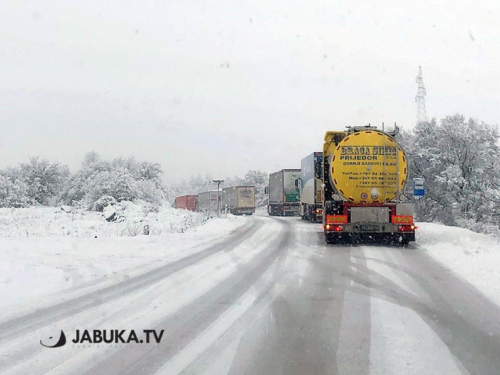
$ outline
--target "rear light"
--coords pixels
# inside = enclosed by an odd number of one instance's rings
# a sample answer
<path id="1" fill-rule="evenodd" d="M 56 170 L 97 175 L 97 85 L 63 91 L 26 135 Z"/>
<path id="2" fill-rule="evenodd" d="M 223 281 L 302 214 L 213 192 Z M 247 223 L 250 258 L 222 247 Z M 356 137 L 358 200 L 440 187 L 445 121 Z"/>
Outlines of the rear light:
<path id="1" fill-rule="evenodd" d="M 343 226 L 342 225 L 332 224 L 327 224 L 326 226 L 326 230 L 329 231 L 334 231 L 339 232 L 343 230 Z"/>
<path id="2" fill-rule="evenodd" d="M 398 230 L 401 232 L 410 232 L 415 230 L 415 226 L 413 224 L 411 225 L 399 225 Z"/>
<path id="3" fill-rule="evenodd" d="M 321 209 L 317 209 L 314 211 L 318 214 L 322 214 L 323 210 Z"/>

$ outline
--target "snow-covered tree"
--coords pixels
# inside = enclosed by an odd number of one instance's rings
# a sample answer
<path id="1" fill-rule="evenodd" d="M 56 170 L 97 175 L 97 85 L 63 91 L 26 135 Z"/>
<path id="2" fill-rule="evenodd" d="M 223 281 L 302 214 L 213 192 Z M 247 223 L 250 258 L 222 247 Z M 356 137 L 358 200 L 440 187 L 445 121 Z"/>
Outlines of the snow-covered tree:
<path id="1" fill-rule="evenodd" d="M 445 224 L 465 227 L 478 231 L 497 231 L 500 224 L 500 150 L 498 145 L 499 137 L 498 127 L 459 115 L 444 117 L 439 123 L 435 120 L 419 123 L 410 134 L 403 136 L 405 149 L 409 160 L 411 177 L 423 177 L 426 181 L 426 196 L 417 202 L 417 212 L 421 220 L 438 221 Z"/>
<path id="2" fill-rule="evenodd" d="M 95 202 L 104 196 L 109 196 L 118 201 L 128 200 L 132 201 L 140 199 L 149 202 L 155 206 L 160 205 L 162 200 L 169 198 L 161 179 L 162 172 L 161 167 L 158 163 L 138 162 L 133 157 L 125 158 L 117 158 L 109 162 L 101 159 L 96 153 L 88 153 L 85 157 L 81 168 L 68 182 L 61 198 L 65 203 L 72 204 L 78 202 L 88 209 L 93 209 Z"/>
<path id="3" fill-rule="evenodd" d="M 26 184 L 28 187 L 28 197 L 33 201 L 39 204 L 49 205 L 54 204 L 54 200 L 62 190 L 69 175 L 69 170 L 67 166 L 56 163 L 50 163 L 48 160 L 35 157 L 30 159 L 30 163 L 21 164 L 19 170 L 19 180 Z"/>
<path id="4" fill-rule="evenodd" d="M 265 206 L 267 203 L 267 197 L 265 194 L 265 187 L 267 186 L 269 177 L 267 173 L 260 171 L 252 170 L 247 173 L 243 179 L 243 182 L 248 185 L 254 185 L 256 188 L 256 206 L 259 207 Z"/>
<path id="5" fill-rule="evenodd" d="M 24 183 L 18 179 L 11 180 L 9 177 L 0 174 L 0 207 L 14 207 L 19 208 L 28 206 L 30 203 L 28 196 L 28 186 Z"/>
<path id="6" fill-rule="evenodd" d="M 92 151 L 85 154 L 84 159 L 82 163 L 82 166 L 88 166 L 94 163 L 96 163 L 100 162 L 101 159 L 99 154 L 97 152 L 93 151 Z"/>

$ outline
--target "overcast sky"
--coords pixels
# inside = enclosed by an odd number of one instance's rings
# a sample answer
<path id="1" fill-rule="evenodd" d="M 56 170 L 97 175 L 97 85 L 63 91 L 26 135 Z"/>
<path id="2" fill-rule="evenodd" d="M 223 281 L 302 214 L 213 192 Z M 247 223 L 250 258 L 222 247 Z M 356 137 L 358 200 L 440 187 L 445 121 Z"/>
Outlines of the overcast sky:
<path id="1" fill-rule="evenodd" d="M 299 168 L 302 156 L 321 149 L 325 130 L 342 130 L 347 125 L 394 123 L 410 128 L 416 122 L 415 79 L 421 64 L 427 90 L 426 105 L 429 118 L 459 113 L 497 124 L 500 117 L 499 95 L 500 73 L 500 21 L 497 1 L 341 1 L 217 0 L 211 1 L 141 0 L 31 1 L 3 0 L 0 15 L 0 98 L 1 108 L 0 143 L 0 168 L 16 165 L 35 155 L 68 164 L 75 172 L 86 152 L 93 150 L 108 158 L 133 155 L 142 160 L 161 162 L 169 181 L 176 181 L 197 174 L 219 177 L 243 174 L 251 168 L 271 172 L 284 168 Z"/>

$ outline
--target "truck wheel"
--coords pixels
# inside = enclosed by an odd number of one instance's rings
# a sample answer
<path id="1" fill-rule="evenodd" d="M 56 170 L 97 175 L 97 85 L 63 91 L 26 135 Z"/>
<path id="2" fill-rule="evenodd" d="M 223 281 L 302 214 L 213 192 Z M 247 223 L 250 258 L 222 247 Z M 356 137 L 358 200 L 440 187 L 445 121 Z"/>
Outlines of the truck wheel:
<path id="1" fill-rule="evenodd" d="M 325 240 L 327 244 L 338 244 L 342 242 L 342 239 L 337 237 L 336 235 L 332 234 L 325 233 Z"/>
<path id="2" fill-rule="evenodd" d="M 403 235 L 399 235 L 398 237 L 397 235 L 395 241 L 397 245 L 401 246 L 405 246 L 409 244 L 410 240 L 411 239 L 407 236 Z"/>

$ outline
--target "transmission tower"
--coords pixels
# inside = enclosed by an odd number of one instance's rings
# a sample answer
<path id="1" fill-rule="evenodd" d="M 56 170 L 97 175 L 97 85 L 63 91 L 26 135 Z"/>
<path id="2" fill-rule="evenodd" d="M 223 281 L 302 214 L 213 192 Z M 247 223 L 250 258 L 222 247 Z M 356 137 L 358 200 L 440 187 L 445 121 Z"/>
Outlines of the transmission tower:
<path id="1" fill-rule="evenodd" d="M 419 66 L 419 73 L 417 77 L 416 78 L 416 82 L 418 85 L 418 91 L 415 97 L 415 100 L 417 104 L 417 122 L 423 122 L 427 121 L 425 102 L 426 89 L 425 88 L 423 80 L 422 72 L 422 68 L 423 67 Z"/>

